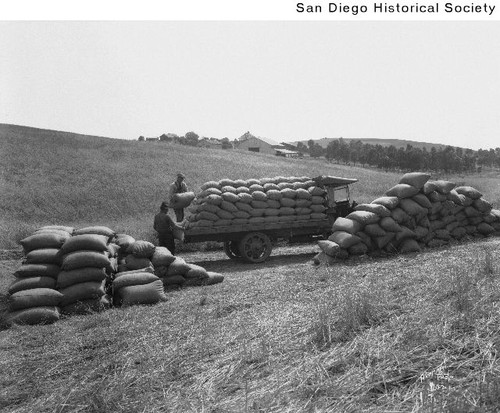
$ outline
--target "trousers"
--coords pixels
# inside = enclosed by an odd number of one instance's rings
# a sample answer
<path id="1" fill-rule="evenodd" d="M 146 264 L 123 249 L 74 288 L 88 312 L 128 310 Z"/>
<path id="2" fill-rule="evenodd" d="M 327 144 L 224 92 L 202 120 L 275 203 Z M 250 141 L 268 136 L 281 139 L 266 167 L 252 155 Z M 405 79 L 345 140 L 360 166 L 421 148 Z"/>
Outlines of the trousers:
<path id="1" fill-rule="evenodd" d="M 163 233 L 158 233 L 159 242 L 159 246 L 165 247 L 173 254 L 171 255 L 175 255 L 175 240 L 173 234 L 170 232 L 161 232 Z"/>
<path id="2" fill-rule="evenodd" d="M 176 217 L 176 221 L 178 222 L 182 222 L 184 219 L 184 209 L 174 209 L 174 212 Z"/>

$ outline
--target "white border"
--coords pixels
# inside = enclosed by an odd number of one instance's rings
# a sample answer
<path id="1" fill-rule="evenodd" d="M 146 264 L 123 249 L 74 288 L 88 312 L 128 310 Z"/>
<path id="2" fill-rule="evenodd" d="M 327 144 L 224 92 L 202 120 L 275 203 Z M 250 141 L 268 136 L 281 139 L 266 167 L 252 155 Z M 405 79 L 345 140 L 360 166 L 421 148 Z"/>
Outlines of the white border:
<path id="1" fill-rule="evenodd" d="M 305 5 L 321 5 L 322 13 L 297 13 L 297 1 L 293 0 L 123 0 L 20 0 L 13 1 L 0 0 L 0 20 L 89 20 L 100 21 L 105 20 L 116 21 L 122 20 L 217 21 L 253 21 L 257 20 L 264 21 L 367 21 L 496 21 L 500 20 L 500 5 L 498 0 L 395 0 L 368 1 L 364 0 L 318 1 L 301 1 Z M 373 3 L 425 6 L 439 4 L 439 13 L 374 13 Z M 496 7 L 494 13 L 488 16 L 485 12 L 463 13 L 448 13 L 444 11 L 446 2 L 458 6 L 481 6 L 485 4 Z M 367 6 L 368 12 L 355 15 L 349 12 L 329 12 L 329 3 L 346 6 Z"/>

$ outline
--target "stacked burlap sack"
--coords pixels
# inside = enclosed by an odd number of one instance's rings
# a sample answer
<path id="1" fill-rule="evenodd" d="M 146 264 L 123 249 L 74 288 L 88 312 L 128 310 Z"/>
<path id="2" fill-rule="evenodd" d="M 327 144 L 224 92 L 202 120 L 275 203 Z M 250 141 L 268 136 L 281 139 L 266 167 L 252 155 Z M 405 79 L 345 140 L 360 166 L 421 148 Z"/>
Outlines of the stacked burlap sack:
<path id="1" fill-rule="evenodd" d="M 154 268 L 151 260 L 155 252 L 156 246 L 150 242 L 141 240 L 136 240 L 131 237 L 128 239 L 124 233 L 119 241 L 120 251 L 123 257 L 119 262 L 118 271 L 114 276 L 112 286 L 113 304 L 116 306 L 126 306 L 144 304 L 153 304 L 166 300 L 166 298 L 161 280 L 154 274 Z"/>
<path id="2" fill-rule="evenodd" d="M 93 226 L 75 230 L 72 236 L 65 241 L 61 248 L 62 259 L 61 270 L 57 278 L 57 289 L 62 295 L 60 306 L 63 313 L 71 315 L 99 311 L 110 307 L 110 297 L 106 293 L 107 280 L 116 272 L 116 258 L 117 248 L 111 241 L 115 235 L 114 231 L 104 226 Z"/>
<path id="3" fill-rule="evenodd" d="M 210 285 L 222 282 L 224 278 L 221 274 L 207 271 L 205 268 L 195 264 L 187 263 L 182 257 L 173 257 L 176 258 L 167 265 L 155 265 L 155 273 L 161 278 L 165 288 L 170 288 L 180 286 L 197 286 Z M 159 257 L 159 259 L 164 259 L 163 257 Z"/>
<path id="4" fill-rule="evenodd" d="M 155 247 L 151 242 L 138 240 L 126 234 L 117 234 L 106 226 L 92 226 L 75 230 L 71 227 L 59 226 L 47 226 L 39 229 L 32 235 L 20 241 L 26 255 L 21 266 L 14 274 L 16 278 L 9 288 L 9 312 L 6 319 L 9 324 L 38 324 L 51 323 L 59 320 L 61 313 L 72 315 L 99 311 L 114 306 L 127 306 L 141 304 L 153 304 L 166 300 L 165 288 L 209 285 L 222 282 L 224 277 L 220 274 L 209 272 L 197 265 L 186 263 L 181 257 L 174 257 L 166 247 Z"/>
<path id="5" fill-rule="evenodd" d="M 217 227 L 236 224 L 253 224 L 301 221 L 326 218 L 325 190 L 317 185 L 310 177 L 275 177 L 271 178 L 240 180 L 223 179 L 219 181 L 210 181 L 203 184 L 200 192 L 189 207 L 188 228 L 207 227 Z"/>
<path id="6" fill-rule="evenodd" d="M 314 259 L 315 263 L 328 262 L 337 259 L 344 259 L 351 255 L 359 255 L 376 251 L 409 253 L 419 251 L 424 247 L 434 247 L 444 245 L 453 240 L 460 240 L 467 236 L 481 237 L 500 232 L 500 211 L 493 208 L 480 192 L 469 186 L 457 186 L 453 182 L 442 180 L 430 181 L 430 174 L 418 172 L 404 174 L 398 184 L 389 189 L 384 195 L 368 204 L 357 205 L 354 211 L 344 218 L 340 217 L 335 220 L 330 238 L 318 242 L 321 251 Z"/>
<path id="7" fill-rule="evenodd" d="M 112 284 L 113 302 L 114 306 L 126 306 L 146 304 L 155 304 L 162 301 L 166 301 L 166 297 L 162 283 L 158 276 L 153 273 L 150 267 L 142 269 L 120 272 L 116 274 Z"/>
<path id="8" fill-rule="evenodd" d="M 127 250 L 129 246 L 133 244 L 136 240 L 131 236 L 127 234 L 123 233 L 119 233 L 115 235 L 112 241 L 113 244 L 117 246 L 118 251 L 117 252 L 117 272 L 124 271 L 128 270 L 126 263 Z"/>
<path id="9" fill-rule="evenodd" d="M 174 256 L 167 248 L 157 246 L 147 241 L 138 240 L 129 244 L 126 250 L 125 263 L 119 265 L 119 271 L 115 274 L 112 286 L 113 302 L 115 306 L 126 306 L 142 304 L 153 304 L 167 300 L 163 290 L 175 287 L 188 286 L 198 286 L 215 284 L 223 281 L 223 275 L 207 272 L 203 267 L 193 264 L 187 264 L 183 258 Z"/>
<path id="10" fill-rule="evenodd" d="M 16 278 L 8 289 L 9 299 L 9 313 L 6 320 L 10 324 L 43 324 L 52 323 L 59 320 L 62 295 L 56 288 L 58 276 L 60 272 L 62 260 L 61 248 L 70 237 L 73 231 L 72 227 L 52 225 L 37 229 L 32 235 L 25 238 L 20 241 L 24 251 L 25 257 L 20 268 L 14 274 Z"/>

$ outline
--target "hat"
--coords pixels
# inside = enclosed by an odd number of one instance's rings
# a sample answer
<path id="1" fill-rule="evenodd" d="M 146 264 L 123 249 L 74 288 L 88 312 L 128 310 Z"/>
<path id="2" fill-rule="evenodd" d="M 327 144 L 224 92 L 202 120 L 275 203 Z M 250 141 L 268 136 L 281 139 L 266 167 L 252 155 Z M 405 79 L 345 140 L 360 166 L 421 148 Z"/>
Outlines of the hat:
<path id="1" fill-rule="evenodd" d="M 160 207 L 160 209 L 168 209 L 169 206 L 167 202 L 164 201 L 164 203 L 163 201 Z"/>
<path id="2" fill-rule="evenodd" d="M 185 176 L 185 175 L 181 173 L 177 173 L 177 177 L 179 178 L 183 178 L 184 180 Z"/>

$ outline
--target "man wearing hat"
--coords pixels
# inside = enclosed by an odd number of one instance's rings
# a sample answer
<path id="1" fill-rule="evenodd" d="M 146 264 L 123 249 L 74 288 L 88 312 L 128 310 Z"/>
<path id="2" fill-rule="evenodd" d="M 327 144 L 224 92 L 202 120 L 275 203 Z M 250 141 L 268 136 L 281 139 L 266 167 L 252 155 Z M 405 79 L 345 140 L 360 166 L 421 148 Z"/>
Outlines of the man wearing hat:
<path id="1" fill-rule="evenodd" d="M 169 198 L 170 205 L 174 205 L 174 195 L 176 194 L 188 192 L 188 188 L 184 181 L 185 177 L 183 173 L 177 173 L 177 179 L 170 185 L 169 192 Z M 174 212 L 176 217 L 176 222 L 182 222 L 184 218 L 184 209 L 180 208 L 178 209 L 174 208 Z"/>
<path id="2" fill-rule="evenodd" d="M 154 219 L 154 223 L 153 228 L 157 231 L 158 235 L 159 246 L 165 247 L 175 256 L 175 244 L 174 229 L 182 230 L 183 228 L 177 225 L 173 220 L 168 214 L 168 206 L 167 202 L 162 202 L 159 213 L 155 215 Z"/>

